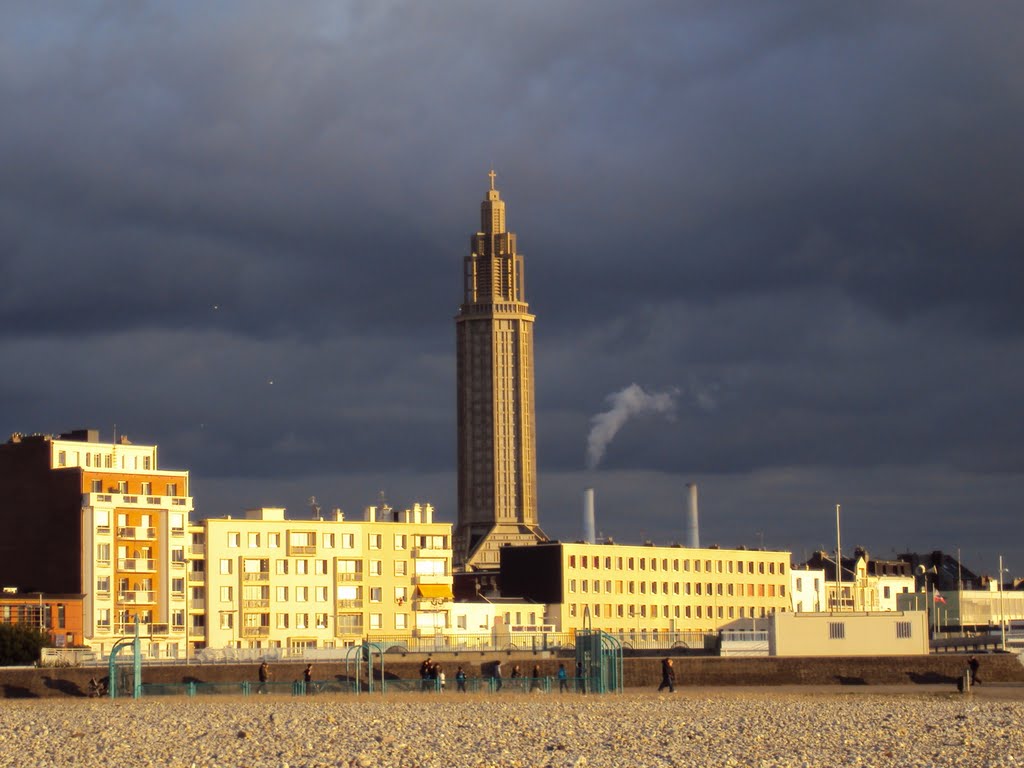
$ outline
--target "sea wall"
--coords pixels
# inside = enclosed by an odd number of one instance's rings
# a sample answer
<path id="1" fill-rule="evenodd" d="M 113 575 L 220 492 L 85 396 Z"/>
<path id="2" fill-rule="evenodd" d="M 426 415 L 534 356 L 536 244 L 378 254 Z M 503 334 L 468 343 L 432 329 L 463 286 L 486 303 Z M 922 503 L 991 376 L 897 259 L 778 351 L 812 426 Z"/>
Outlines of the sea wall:
<path id="1" fill-rule="evenodd" d="M 835 685 L 956 684 L 966 666 L 967 655 L 940 654 L 908 657 L 786 658 L 758 657 L 752 658 L 674 657 L 678 686 Z M 106 677 L 105 668 L 82 667 L 78 668 L 0 668 L 0 697 L 32 697 L 87 696 L 90 678 Z M 154 664 L 144 666 L 143 678 L 146 683 L 229 683 L 257 680 L 257 664 Z M 500 657 L 506 679 L 516 663 L 527 677 L 535 664 L 539 664 L 543 675 L 555 676 L 560 660 L 529 655 L 436 655 L 433 659 L 443 665 L 451 684 L 458 664 L 463 666 L 469 677 L 486 677 L 493 662 Z M 1011 682 L 1024 683 L 1024 667 L 1014 654 L 978 654 L 981 665 L 978 677 L 986 683 Z M 623 663 L 624 685 L 628 688 L 656 686 L 660 680 L 660 658 L 624 658 Z M 385 657 L 385 674 L 390 679 L 414 679 L 419 677 L 419 666 L 424 656 L 411 654 L 407 656 Z M 301 679 L 305 662 L 276 662 L 271 665 L 273 682 L 288 682 Z M 314 664 L 314 678 L 320 680 L 346 679 L 345 664 L 337 662 Z M 574 663 L 572 658 L 562 660 L 572 676 Z"/>

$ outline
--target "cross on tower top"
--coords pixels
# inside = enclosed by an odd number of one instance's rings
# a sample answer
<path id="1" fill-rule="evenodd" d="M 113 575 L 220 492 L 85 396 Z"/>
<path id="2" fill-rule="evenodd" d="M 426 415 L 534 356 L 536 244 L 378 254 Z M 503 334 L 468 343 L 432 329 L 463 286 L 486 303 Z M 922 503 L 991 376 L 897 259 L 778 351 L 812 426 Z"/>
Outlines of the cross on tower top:
<path id="1" fill-rule="evenodd" d="M 496 173 L 492 168 L 488 175 L 490 178 L 490 188 L 493 192 L 495 188 L 495 183 Z"/>

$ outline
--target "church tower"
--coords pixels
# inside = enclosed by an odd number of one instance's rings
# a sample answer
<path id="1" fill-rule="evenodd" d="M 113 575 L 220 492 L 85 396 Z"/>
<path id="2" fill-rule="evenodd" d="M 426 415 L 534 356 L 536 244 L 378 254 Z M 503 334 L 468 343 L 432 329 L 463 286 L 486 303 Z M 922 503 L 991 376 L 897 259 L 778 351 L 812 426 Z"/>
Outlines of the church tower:
<path id="1" fill-rule="evenodd" d="M 523 255 L 516 251 L 516 234 L 506 231 L 505 204 L 495 186 L 495 172 L 491 170 L 488 194 L 481 204 L 481 228 L 471 239 L 470 254 L 464 258 L 463 299 L 457 318 L 458 514 L 453 552 L 455 563 L 470 569 L 496 568 L 499 564 L 499 548 L 504 545 L 526 545 L 548 540 L 538 525 L 537 510 L 532 316 L 525 300 Z"/>

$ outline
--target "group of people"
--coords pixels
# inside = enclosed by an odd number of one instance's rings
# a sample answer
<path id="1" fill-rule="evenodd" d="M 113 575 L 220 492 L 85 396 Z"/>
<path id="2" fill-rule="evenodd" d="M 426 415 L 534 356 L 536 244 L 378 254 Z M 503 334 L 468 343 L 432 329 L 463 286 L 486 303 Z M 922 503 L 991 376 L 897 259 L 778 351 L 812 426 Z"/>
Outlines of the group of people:
<path id="1" fill-rule="evenodd" d="M 429 656 L 420 664 L 421 691 L 446 690 L 446 675 L 442 666 Z M 675 672 L 671 658 L 665 657 L 661 663 L 662 679 L 657 691 L 668 689 L 671 694 L 675 692 Z M 258 672 L 259 684 L 258 693 L 265 693 L 267 684 L 271 676 L 269 665 L 265 660 L 260 664 Z M 535 664 L 531 672 L 529 690 L 543 690 L 543 674 L 539 664 Z M 501 661 L 497 660 L 492 665 L 491 671 L 495 693 L 503 688 L 503 679 Z M 564 663 L 560 663 L 556 674 L 560 693 L 569 691 L 569 676 Z M 586 694 L 586 678 L 582 663 L 577 663 L 575 673 L 576 688 L 578 692 Z M 467 675 L 462 666 L 458 666 L 455 676 L 457 691 L 466 692 Z M 314 691 L 312 664 L 307 664 L 303 673 L 307 694 Z M 973 683 L 979 683 L 976 676 L 978 662 L 972 655 L 969 665 Z M 508 679 L 517 679 L 523 677 L 520 665 L 514 664 Z"/>

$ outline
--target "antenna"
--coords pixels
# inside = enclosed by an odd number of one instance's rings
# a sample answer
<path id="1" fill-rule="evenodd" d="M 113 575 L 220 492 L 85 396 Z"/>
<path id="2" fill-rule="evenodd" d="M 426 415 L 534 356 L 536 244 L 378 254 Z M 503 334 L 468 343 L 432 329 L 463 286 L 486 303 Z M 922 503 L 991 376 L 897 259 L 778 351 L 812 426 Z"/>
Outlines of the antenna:
<path id="1" fill-rule="evenodd" d="M 311 508 L 312 516 L 312 520 L 321 520 L 321 508 L 315 496 L 310 496 L 308 502 Z"/>

